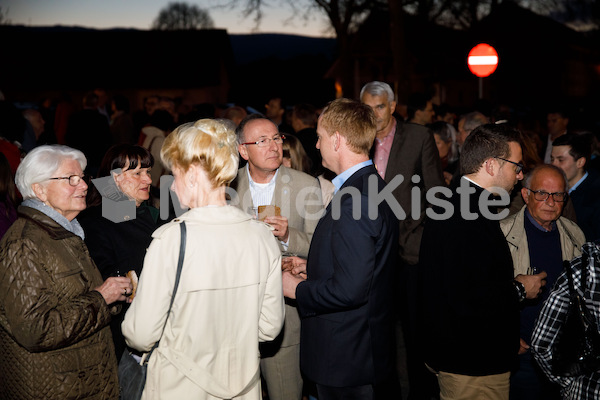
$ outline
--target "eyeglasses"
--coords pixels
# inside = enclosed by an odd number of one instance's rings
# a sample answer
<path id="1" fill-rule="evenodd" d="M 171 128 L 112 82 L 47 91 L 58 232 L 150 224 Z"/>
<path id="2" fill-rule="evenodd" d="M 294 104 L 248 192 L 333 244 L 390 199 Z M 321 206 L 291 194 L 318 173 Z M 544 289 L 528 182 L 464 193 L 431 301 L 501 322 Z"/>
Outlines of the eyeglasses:
<path id="1" fill-rule="evenodd" d="M 241 145 L 256 145 L 259 147 L 265 147 L 270 146 L 271 142 L 272 141 L 276 143 L 277 144 L 282 144 L 285 137 L 284 135 L 279 135 L 272 138 L 266 138 L 258 140 L 259 141 L 251 142 L 241 143 Z"/>
<path id="2" fill-rule="evenodd" d="M 520 163 L 515 162 L 499 157 L 493 157 L 515 165 L 516 166 L 515 173 L 518 174 L 522 172 L 524 168 L 524 165 Z"/>
<path id="3" fill-rule="evenodd" d="M 77 186 L 83 180 L 85 180 L 86 176 L 72 175 L 68 177 L 63 177 L 49 178 L 49 180 L 68 180 L 69 185 L 73 186 Z"/>
<path id="4" fill-rule="evenodd" d="M 546 201 L 551 195 L 555 202 L 563 202 L 567 200 L 568 194 L 567 192 L 558 192 L 550 193 L 545 191 L 539 190 L 535 191 L 529 188 L 525 188 L 527 189 L 531 192 L 535 194 L 534 195 L 535 200 L 540 201 Z"/>

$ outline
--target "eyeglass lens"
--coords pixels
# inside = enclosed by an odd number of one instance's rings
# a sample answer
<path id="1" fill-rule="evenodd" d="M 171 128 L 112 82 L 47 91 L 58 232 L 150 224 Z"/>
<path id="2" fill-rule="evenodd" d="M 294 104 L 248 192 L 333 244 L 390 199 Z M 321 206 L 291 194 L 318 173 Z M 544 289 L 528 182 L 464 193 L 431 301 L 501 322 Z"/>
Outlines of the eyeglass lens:
<path id="1" fill-rule="evenodd" d="M 80 183 L 82 179 L 84 179 L 83 177 L 76 175 L 71 175 L 73 176 L 69 176 L 69 184 L 72 186 L 76 186 Z"/>
<path id="2" fill-rule="evenodd" d="M 266 138 L 258 141 L 257 144 L 260 147 L 265 147 L 270 145 L 271 141 L 275 142 L 277 144 L 282 144 L 283 142 L 284 137 L 282 136 L 277 136 L 279 137 L 270 138 Z"/>
<path id="3" fill-rule="evenodd" d="M 566 193 L 562 192 L 550 193 L 543 191 L 534 191 L 534 196 L 536 200 L 541 201 L 545 201 L 550 197 L 548 196 L 552 195 L 553 200 L 557 202 L 561 202 L 565 201 L 566 197 Z"/>

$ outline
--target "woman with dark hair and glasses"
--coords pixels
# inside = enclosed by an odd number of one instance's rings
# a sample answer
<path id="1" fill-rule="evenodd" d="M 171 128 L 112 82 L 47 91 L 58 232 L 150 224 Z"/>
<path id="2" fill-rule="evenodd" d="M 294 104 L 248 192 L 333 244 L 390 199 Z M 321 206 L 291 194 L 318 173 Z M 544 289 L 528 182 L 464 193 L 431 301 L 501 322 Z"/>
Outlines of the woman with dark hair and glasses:
<path id="1" fill-rule="evenodd" d="M 109 328 L 112 313 L 117 313 L 117 302 L 129 302 L 127 295 L 132 292 L 131 280 L 125 277 L 111 277 L 104 281 L 90 256 L 84 241 L 84 232 L 76 218 L 86 207 L 87 184 L 82 175 L 88 161 L 82 152 L 63 145 L 44 145 L 35 148 L 22 160 L 16 172 L 16 185 L 24 200 L 18 208 L 19 215 L 0 242 L 0 360 L 0 399 L 117 399 L 119 395 L 116 358 Z"/>
<path id="2" fill-rule="evenodd" d="M 155 162 L 150 152 L 142 146 L 129 144 L 119 144 L 111 147 L 104 156 L 96 178 L 91 181 L 87 197 L 88 209 L 83 212 L 79 219 L 86 235 L 85 240 L 93 259 L 104 278 L 112 276 L 124 276 L 133 269 L 138 277 L 141 273 L 146 250 L 152 240 L 151 235 L 161 222 L 158 209 L 150 204 L 151 169 Z M 120 358 L 126 347 L 125 340 L 121 332 L 121 323 L 129 304 L 124 304 L 120 313 L 114 316 L 111 325 L 117 358 Z"/>

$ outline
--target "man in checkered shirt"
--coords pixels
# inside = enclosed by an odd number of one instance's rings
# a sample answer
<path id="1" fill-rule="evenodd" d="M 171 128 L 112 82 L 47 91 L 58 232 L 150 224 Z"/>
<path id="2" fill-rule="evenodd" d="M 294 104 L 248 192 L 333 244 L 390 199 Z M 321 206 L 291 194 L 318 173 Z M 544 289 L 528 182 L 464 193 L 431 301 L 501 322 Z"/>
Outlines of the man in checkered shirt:
<path id="1" fill-rule="evenodd" d="M 600 400 L 600 371 L 576 377 L 556 376 L 552 374 L 552 349 L 560 327 L 565 321 L 569 304 L 569 293 L 567 275 L 564 271 L 559 277 L 553 289 L 545 303 L 536 322 L 532 338 L 531 348 L 534 357 L 546 375 L 550 380 L 559 384 L 562 388 L 561 392 L 563 399 L 582 400 L 591 399 Z M 588 265 L 583 266 L 588 268 L 587 289 L 585 293 L 585 300 L 593 318 L 597 328 L 600 329 L 600 246 L 591 242 L 583 244 L 583 252 L 587 254 L 589 258 Z M 581 275 L 582 269 L 582 258 L 577 257 L 571 263 L 575 290 L 582 295 Z"/>

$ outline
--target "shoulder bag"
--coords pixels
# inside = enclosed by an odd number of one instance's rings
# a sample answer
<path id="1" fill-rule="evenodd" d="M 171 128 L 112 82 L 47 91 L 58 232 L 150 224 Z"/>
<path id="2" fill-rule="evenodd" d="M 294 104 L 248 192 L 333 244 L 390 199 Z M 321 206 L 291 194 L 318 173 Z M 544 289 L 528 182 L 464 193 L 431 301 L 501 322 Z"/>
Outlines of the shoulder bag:
<path id="1" fill-rule="evenodd" d="M 153 352 L 158 346 L 160 339 L 152 346 L 150 351 L 142 357 L 142 359 L 139 363 L 127 349 L 121 357 L 118 368 L 118 375 L 121 392 L 121 400 L 137 400 L 141 399 L 146 380 L 148 360 Z M 164 325 L 162 330 L 161 337 L 164 332 L 168 318 L 178 287 L 183 264 L 186 242 L 186 229 L 185 222 L 181 222 L 180 226 L 181 232 L 181 240 L 177 271 L 173 292 Z"/>
<path id="2" fill-rule="evenodd" d="M 569 261 L 563 261 L 568 281 L 570 296 L 566 319 L 560 329 L 552 349 L 552 370 L 554 375 L 572 377 L 585 375 L 600 369 L 600 334 L 593 317 L 586 305 L 585 297 L 589 256 L 584 252 L 581 259 L 581 284 L 583 296 L 575 291 L 573 275 Z"/>

